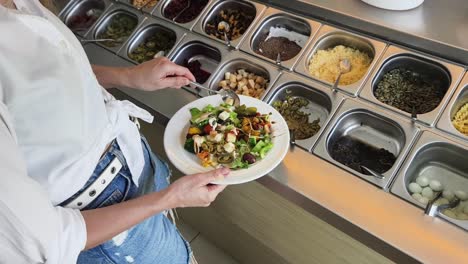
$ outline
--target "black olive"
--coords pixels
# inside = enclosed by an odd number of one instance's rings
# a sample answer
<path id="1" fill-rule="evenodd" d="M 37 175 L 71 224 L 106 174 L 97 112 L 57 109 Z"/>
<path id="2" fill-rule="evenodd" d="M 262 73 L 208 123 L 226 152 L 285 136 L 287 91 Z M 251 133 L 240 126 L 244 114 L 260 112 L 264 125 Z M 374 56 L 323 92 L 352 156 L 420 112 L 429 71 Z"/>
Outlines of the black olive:
<path id="1" fill-rule="evenodd" d="M 249 163 L 247 164 L 252 164 L 256 162 L 256 158 L 253 154 L 249 153 L 245 153 L 242 158 L 243 161 Z"/>

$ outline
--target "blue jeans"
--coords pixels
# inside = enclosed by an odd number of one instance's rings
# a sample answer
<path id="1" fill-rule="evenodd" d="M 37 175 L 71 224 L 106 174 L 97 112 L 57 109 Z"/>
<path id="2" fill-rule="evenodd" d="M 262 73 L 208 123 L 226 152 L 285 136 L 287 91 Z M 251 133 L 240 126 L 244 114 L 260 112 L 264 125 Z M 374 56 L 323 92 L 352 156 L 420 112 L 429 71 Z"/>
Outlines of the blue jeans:
<path id="1" fill-rule="evenodd" d="M 184 240 L 175 226 L 164 214 L 160 213 L 123 232 L 112 239 L 94 248 L 82 252 L 79 256 L 77 263 L 81 264 L 114 263 L 136 263 L 187 264 L 192 253 L 189 244 Z M 110 163 L 114 157 L 118 158 L 123 165 L 122 169 L 109 186 L 91 203 L 82 210 L 87 210 L 107 206 L 131 199 L 150 191 L 159 191 L 169 186 L 170 172 L 168 165 L 153 154 L 146 139 L 142 138 L 142 143 L 145 159 L 145 166 L 139 181 L 139 188 L 132 182 L 130 173 L 124 157 L 116 141 L 114 141 L 107 152 L 101 159 L 92 176 L 81 190 L 64 203 L 76 197 L 90 185 Z"/>

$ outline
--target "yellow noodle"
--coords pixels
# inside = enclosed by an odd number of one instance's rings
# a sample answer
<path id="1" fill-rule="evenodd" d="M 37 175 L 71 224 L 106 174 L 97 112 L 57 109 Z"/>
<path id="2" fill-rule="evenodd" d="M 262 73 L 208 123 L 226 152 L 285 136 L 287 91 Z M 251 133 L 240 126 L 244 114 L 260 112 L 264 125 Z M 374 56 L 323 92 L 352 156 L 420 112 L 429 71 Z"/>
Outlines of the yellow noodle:
<path id="1" fill-rule="evenodd" d="M 460 132 L 468 136 L 468 103 L 465 103 L 457 112 L 454 117 L 452 121 L 453 126 Z"/>
<path id="2" fill-rule="evenodd" d="M 309 71 L 310 75 L 319 79 L 332 83 L 334 83 L 340 72 L 340 68 L 339 65 L 341 60 L 346 59 L 350 60 L 351 68 L 350 72 L 343 74 L 339 83 L 341 85 L 348 85 L 359 81 L 366 73 L 372 61 L 368 54 L 352 48 L 341 45 L 336 46 L 336 47 L 325 50 L 318 50 L 312 57 L 309 63 Z"/>

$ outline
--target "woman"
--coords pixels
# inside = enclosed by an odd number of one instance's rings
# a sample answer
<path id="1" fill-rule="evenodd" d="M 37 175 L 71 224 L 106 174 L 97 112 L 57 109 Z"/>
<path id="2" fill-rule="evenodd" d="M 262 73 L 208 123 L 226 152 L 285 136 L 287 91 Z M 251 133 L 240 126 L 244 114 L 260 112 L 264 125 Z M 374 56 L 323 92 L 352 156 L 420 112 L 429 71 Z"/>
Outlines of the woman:
<path id="1" fill-rule="evenodd" d="M 36 0 L 0 0 L 0 88 L 2 101 L 11 117 L 19 148 L 26 162 L 29 175 L 46 189 L 54 206 L 81 209 L 81 215 L 85 221 L 87 234 L 86 247 L 92 249 L 82 252 L 78 258 L 78 263 L 188 263 L 193 260 L 190 248 L 164 213 L 173 208 L 191 206 L 208 206 L 225 187 L 208 184 L 229 174 L 229 170 L 219 170 L 208 173 L 183 177 L 168 187 L 170 173 L 168 167 L 152 153 L 145 139 L 141 138 L 134 120 L 138 118 L 151 122 L 153 118 L 150 114 L 127 101 L 117 101 L 101 87 L 122 86 L 150 91 L 168 87 L 178 88 L 194 80 L 193 75 L 185 68 L 176 65 L 164 58 L 158 59 L 130 68 L 91 67 L 80 44 L 71 32 L 50 12 Z M 77 232 L 63 232 L 71 236 L 81 236 L 79 227 L 72 225 L 68 228 Z"/>

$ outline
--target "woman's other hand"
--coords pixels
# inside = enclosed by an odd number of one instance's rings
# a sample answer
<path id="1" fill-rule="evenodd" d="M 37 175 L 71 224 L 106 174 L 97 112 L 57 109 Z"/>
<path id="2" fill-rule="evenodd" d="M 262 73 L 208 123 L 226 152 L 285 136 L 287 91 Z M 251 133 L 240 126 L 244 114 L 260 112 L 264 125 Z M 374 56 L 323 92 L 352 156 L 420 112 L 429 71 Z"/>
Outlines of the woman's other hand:
<path id="1" fill-rule="evenodd" d="M 128 73 L 130 85 L 133 88 L 146 91 L 153 91 L 165 88 L 179 88 L 188 85 L 190 81 L 195 81 L 195 78 L 189 70 L 172 62 L 168 59 L 164 57 L 159 57 L 130 68 Z"/>
<path id="2" fill-rule="evenodd" d="M 212 185 L 210 182 L 218 181 L 223 179 L 229 175 L 230 171 L 227 167 L 221 169 L 217 169 L 209 172 L 185 176 L 179 179 L 170 185 L 167 190 L 167 194 L 172 208 L 181 207 L 207 207 L 213 202 L 221 191 L 225 189 L 226 185 Z"/>

